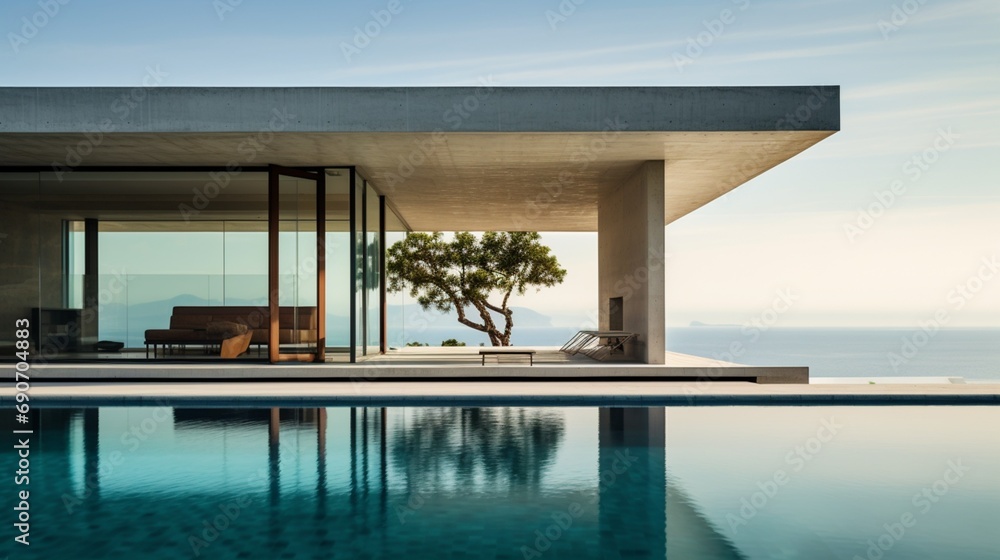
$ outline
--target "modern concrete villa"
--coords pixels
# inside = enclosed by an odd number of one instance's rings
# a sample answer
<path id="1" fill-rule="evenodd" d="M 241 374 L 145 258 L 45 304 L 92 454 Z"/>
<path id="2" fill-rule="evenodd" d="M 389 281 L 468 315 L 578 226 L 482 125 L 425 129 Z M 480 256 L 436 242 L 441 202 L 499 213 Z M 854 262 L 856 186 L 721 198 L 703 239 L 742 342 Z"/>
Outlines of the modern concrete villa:
<path id="1" fill-rule="evenodd" d="M 665 352 L 664 227 L 840 130 L 840 87 L 519 87 L 347 88 L 0 88 L 0 284 L 2 288 L 0 347 L 13 348 L 15 320 L 30 319 L 35 378 L 358 378 L 597 378 L 718 379 L 781 383 L 808 382 L 808 368 L 743 366 Z M 603 361 L 538 347 L 532 367 L 510 360 L 483 368 L 477 349 L 392 349 L 402 327 L 389 320 L 385 273 L 385 248 L 408 231 L 484 231 L 598 232 L 599 332 L 628 332 L 633 336 L 617 356 Z M 198 273 L 165 274 L 156 264 L 187 261 Z M 217 325 L 243 325 L 237 333 Z"/>

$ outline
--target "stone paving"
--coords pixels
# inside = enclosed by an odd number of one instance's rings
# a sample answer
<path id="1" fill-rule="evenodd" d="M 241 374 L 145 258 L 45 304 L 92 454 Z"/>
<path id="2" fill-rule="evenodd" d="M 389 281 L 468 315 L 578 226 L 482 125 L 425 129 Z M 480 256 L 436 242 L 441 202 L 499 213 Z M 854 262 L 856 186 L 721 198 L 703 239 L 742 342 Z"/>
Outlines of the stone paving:
<path id="1" fill-rule="evenodd" d="M 43 406 L 153 404 L 231 406 L 296 406 L 300 405 L 357 406 L 454 405 L 458 406 L 503 405 L 571 406 L 630 405 L 682 405 L 840 404 L 1000 404 L 1000 384 L 788 384 L 763 385 L 741 382 L 590 381 L 586 382 L 527 381 L 354 381 L 243 382 L 46 382 L 33 385 L 29 390 L 33 406 Z M 14 397 L 14 386 L 0 388 L 0 402 L 11 402 Z"/>

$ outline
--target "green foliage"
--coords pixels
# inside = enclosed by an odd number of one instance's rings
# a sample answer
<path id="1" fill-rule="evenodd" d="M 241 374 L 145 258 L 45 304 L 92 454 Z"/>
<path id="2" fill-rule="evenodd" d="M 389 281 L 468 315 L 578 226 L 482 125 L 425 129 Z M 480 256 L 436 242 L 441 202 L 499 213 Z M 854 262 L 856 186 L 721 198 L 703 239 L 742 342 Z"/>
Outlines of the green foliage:
<path id="1" fill-rule="evenodd" d="M 405 346 L 408 347 L 422 347 L 429 346 L 429 344 L 427 343 L 415 342 L 416 341 L 412 342 L 407 342 Z"/>
<path id="2" fill-rule="evenodd" d="M 441 346 L 444 347 L 462 347 L 466 346 L 466 342 L 461 342 L 453 338 L 451 338 L 446 340 L 442 341 Z"/>
<path id="3" fill-rule="evenodd" d="M 364 235 L 358 235 L 355 243 L 356 253 L 356 257 L 361 266 L 355 267 L 355 283 L 358 290 L 374 290 L 378 288 L 379 276 L 379 259 L 380 251 L 378 237 L 366 244 Z"/>
<path id="4" fill-rule="evenodd" d="M 480 239 L 468 232 L 457 232 L 452 241 L 446 241 L 440 232 L 428 233 L 411 233 L 387 250 L 388 291 L 398 292 L 408 288 L 411 296 L 426 310 L 432 307 L 444 313 L 454 308 L 458 314 L 460 323 L 487 334 L 494 346 L 508 346 L 514 318 L 508 302 L 512 294 L 524 295 L 528 288 L 550 287 L 563 282 L 566 273 L 548 247 L 540 244 L 540 235 L 535 232 L 485 232 Z M 477 323 L 467 316 L 467 307 L 478 314 L 481 321 Z M 503 317 L 504 326 L 502 330 L 497 327 L 492 312 Z M 490 303 L 490 297 L 499 298 L 500 303 Z"/>

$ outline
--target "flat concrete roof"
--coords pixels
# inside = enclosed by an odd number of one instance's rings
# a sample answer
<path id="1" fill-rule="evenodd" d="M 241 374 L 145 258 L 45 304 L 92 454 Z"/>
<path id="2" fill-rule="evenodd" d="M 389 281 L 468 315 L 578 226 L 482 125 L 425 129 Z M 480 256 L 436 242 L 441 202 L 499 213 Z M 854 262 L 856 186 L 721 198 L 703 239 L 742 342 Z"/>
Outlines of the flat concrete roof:
<path id="1" fill-rule="evenodd" d="M 380 193 L 388 195 L 404 220 L 417 230 L 482 230 L 597 231 L 597 191 L 619 185 L 646 160 L 666 161 L 665 220 L 669 223 L 817 143 L 840 129 L 840 92 L 837 86 L 756 87 L 483 87 L 360 88 L 0 88 L 0 146 L 6 166 L 48 166 L 69 161 L 69 154 L 80 147 L 79 166 L 173 166 L 282 164 L 288 166 L 355 165 Z"/>

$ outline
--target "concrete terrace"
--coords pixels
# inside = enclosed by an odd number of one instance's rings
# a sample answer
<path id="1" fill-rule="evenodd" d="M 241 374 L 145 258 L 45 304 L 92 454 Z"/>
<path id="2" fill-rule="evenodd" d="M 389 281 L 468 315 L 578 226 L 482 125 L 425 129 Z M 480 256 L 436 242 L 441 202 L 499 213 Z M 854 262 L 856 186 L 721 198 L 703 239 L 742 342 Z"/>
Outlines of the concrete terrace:
<path id="1" fill-rule="evenodd" d="M 502 364 L 480 365 L 479 347 L 450 348 L 423 347 L 398 349 L 353 365 L 349 364 L 156 363 L 47 364 L 33 367 L 30 394 L 34 406 L 51 407 L 90 406 L 154 406 L 289 407 L 326 406 L 645 406 L 874 405 L 1000 405 L 1000 384 L 963 384 L 960 379 L 885 379 L 869 385 L 869 380 L 823 379 L 810 385 L 807 367 L 756 367 L 667 352 L 664 366 L 622 361 L 597 362 L 583 356 L 567 356 L 553 347 L 524 347 L 537 350 L 534 367 L 520 357 L 505 357 Z M 0 389 L 0 403 L 14 400 L 13 387 Z"/>
<path id="2" fill-rule="evenodd" d="M 814 385 L 792 384 L 762 386 L 751 383 L 727 382 L 598 381 L 584 383 L 548 382 L 408 382 L 380 383 L 357 380 L 353 382 L 276 382 L 204 383 L 127 382 L 45 383 L 32 386 L 30 393 L 34 407 L 144 406 L 267 407 L 364 406 L 680 406 L 845 405 L 1000 405 L 1000 384 L 966 384 Z M 14 388 L 10 386 L 0 389 L 0 403 L 14 401 Z"/>
<path id="3" fill-rule="evenodd" d="M 556 347 L 510 347 L 536 351 L 534 366 L 529 366 L 527 356 L 502 356 L 498 365 L 496 357 L 488 355 L 485 366 L 481 364 L 480 347 L 414 347 L 393 350 L 384 355 L 368 357 L 356 364 L 330 362 L 323 364 L 268 364 L 245 361 L 187 363 L 160 359 L 137 362 L 117 363 L 111 360 L 100 363 L 60 363 L 33 366 L 33 380 L 136 380 L 147 379 L 189 381 L 224 380 L 338 380 L 342 381 L 471 380 L 475 381 L 508 380 L 597 380 L 630 379 L 688 381 L 747 381 L 761 383 L 808 383 L 808 367 L 758 367 L 669 352 L 665 356 L 665 364 L 647 364 L 623 360 L 596 361 L 581 355 L 568 356 Z"/>

